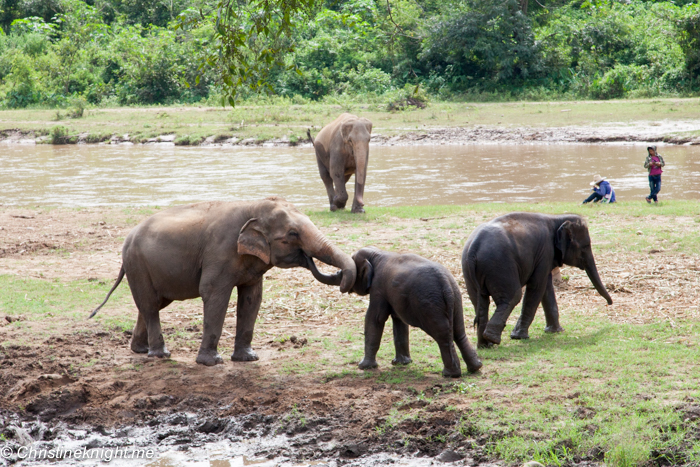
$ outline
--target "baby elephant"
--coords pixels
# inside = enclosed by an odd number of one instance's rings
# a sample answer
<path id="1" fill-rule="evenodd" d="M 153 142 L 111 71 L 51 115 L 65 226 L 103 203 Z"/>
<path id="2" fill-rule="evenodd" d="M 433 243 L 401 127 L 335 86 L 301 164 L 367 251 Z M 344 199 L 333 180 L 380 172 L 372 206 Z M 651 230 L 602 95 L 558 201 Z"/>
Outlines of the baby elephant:
<path id="1" fill-rule="evenodd" d="M 391 316 L 393 323 L 394 342 L 396 354 L 393 364 L 411 364 L 409 348 L 409 325 L 421 328 L 438 343 L 444 367 L 442 374 L 447 377 L 461 377 L 460 362 L 452 341 L 457 344 L 470 372 L 477 372 L 483 366 L 476 352 L 469 342 L 465 330 L 461 294 L 455 279 L 444 266 L 413 254 L 399 254 L 387 252 L 371 247 L 359 249 L 353 256 L 358 274 L 352 290 L 359 295 L 370 295 L 370 302 L 365 319 L 365 356 L 358 366 L 362 369 L 377 368 L 376 356 L 386 320 Z M 310 259 L 310 268 L 316 279 L 327 284 L 340 283 L 342 272 L 332 276 L 320 273 Z"/>

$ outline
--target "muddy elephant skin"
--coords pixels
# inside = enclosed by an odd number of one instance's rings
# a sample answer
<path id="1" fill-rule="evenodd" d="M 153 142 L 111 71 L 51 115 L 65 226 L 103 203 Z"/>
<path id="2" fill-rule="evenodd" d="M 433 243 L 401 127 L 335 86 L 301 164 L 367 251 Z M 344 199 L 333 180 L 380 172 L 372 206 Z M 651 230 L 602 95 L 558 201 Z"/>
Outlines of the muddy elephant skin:
<path id="1" fill-rule="evenodd" d="M 329 199 L 331 211 L 344 208 L 349 198 L 345 186 L 350 177 L 355 173 L 355 190 L 352 208 L 352 213 L 364 213 L 363 197 L 367 171 L 372 124 L 369 120 L 347 113 L 343 113 L 334 121 L 323 128 L 317 135 L 315 139 L 311 137 L 310 130 L 307 133 L 315 149 L 316 157 L 320 175 L 326 188 Z"/>
<path id="2" fill-rule="evenodd" d="M 512 213 L 497 218 L 477 227 L 467 240 L 462 253 L 462 268 L 469 296 L 476 312 L 477 342 L 479 348 L 501 343 L 501 335 L 509 315 L 522 298 L 522 287 L 526 286 L 521 315 L 511 334 L 512 339 L 525 339 L 529 337 L 528 331 L 540 302 L 543 306 L 546 322 L 545 332 L 561 332 L 558 308 L 552 281 L 552 270 L 565 264 L 584 270 L 600 295 L 611 305 L 612 300 L 599 276 L 593 256 L 588 228 L 584 219 L 576 215 L 549 215 L 534 213 Z M 496 309 L 490 320 L 488 316 L 489 296 L 496 303 Z"/>
<path id="3" fill-rule="evenodd" d="M 209 366 L 224 362 L 217 349 L 233 287 L 238 287 L 236 332 L 234 350 L 231 359 L 235 361 L 250 361 L 259 359 L 251 347 L 254 326 L 262 299 L 262 275 L 274 266 L 282 268 L 301 267 L 308 268 L 309 258 L 316 258 L 323 262 L 340 268 L 338 285 L 343 292 L 349 291 L 354 283 L 357 269 L 352 259 L 330 243 L 307 217 L 283 199 L 269 198 L 264 200 L 247 202 L 208 202 L 176 207 L 158 213 L 143 221 L 130 232 L 123 245 L 122 264 L 118 279 L 101 305 L 92 312 L 91 317 L 102 307 L 125 274 L 139 312 L 130 347 L 135 353 L 148 353 L 148 357 L 169 357 L 160 328 L 159 312 L 173 301 L 202 297 L 204 309 L 202 339 L 196 362 Z"/>
<path id="4" fill-rule="evenodd" d="M 456 281 L 444 266 L 413 254 L 398 254 L 367 247 L 352 254 L 357 270 L 357 278 L 352 290 L 359 295 L 370 295 L 370 301 L 365 320 L 365 351 L 363 360 L 358 364 L 361 369 L 377 368 L 376 357 L 380 344 L 385 323 L 390 316 L 393 322 L 393 331 L 396 356 L 392 364 L 411 364 L 409 346 L 409 325 L 420 328 L 433 338 L 438 344 L 444 366 L 443 375 L 447 377 L 461 377 L 461 367 L 453 342 L 457 344 L 470 373 L 478 370 L 483 366 L 476 352 L 469 342 L 465 331 L 461 293 Z M 334 276 L 321 274 L 310 259 L 310 268 L 316 279 L 329 285 L 337 285 L 341 278 L 338 273 Z"/>

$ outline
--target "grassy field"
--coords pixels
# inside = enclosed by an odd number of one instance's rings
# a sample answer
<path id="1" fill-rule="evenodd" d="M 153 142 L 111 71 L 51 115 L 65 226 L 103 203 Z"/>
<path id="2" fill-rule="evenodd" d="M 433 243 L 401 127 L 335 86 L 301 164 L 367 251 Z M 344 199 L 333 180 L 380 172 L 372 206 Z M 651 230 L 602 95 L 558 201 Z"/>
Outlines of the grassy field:
<path id="1" fill-rule="evenodd" d="M 640 122 L 672 121 L 697 118 L 700 107 L 700 98 L 687 99 L 665 99 L 601 101 L 490 103 L 431 103 L 427 108 L 388 113 L 385 104 L 364 104 L 360 103 L 295 105 L 287 101 L 276 100 L 268 104 L 242 105 L 235 108 L 177 107 L 146 107 L 98 108 L 85 110 L 82 118 L 67 118 L 67 110 L 0 110 L 0 130 L 16 129 L 46 136 L 45 141 L 76 141 L 79 134 L 83 134 L 87 142 L 98 142 L 108 140 L 114 135 L 122 137 L 128 134 L 131 141 L 140 142 L 163 135 L 175 135 L 177 144 L 196 144 L 211 136 L 217 141 L 233 137 L 258 141 L 286 138 L 292 141 L 305 140 L 307 128 L 319 129 L 343 112 L 351 112 L 369 118 L 374 124 L 373 133 L 389 136 L 435 128 L 462 127 L 485 125 L 509 127 L 526 125 L 537 128 L 552 128 L 575 125 L 596 126 L 612 123 L 625 124 Z"/>
<path id="2" fill-rule="evenodd" d="M 310 344 L 297 351 L 281 349 L 273 371 L 277 376 L 315 382 L 319 388 L 350 381 L 372 388 L 381 383 L 397 389 L 413 388 L 411 394 L 378 415 L 369 435 L 383 440 L 407 423 L 427 420 L 437 411 L 454 413 L 459 422 L 436 441 L 447 443 L 456 436 L 484 446 L 490 457 L 512 464 L 533 459 L 549 466 L 564 466 L 589 458 L 609 466 L 700 465 L 700 386 L 700 335 L 697 328 L 700 315 L 700 204 L 692 201 L 666 201 L 655 207 L 640 203 L 622 203 L 610 206 L 582 206 L 569 203 L 369 208 L 366 216 L 312 210 L 309 217 L 337 244 L 349 253 L 366 244 L 394 251 L 411 251 L 447 265 L 463 288 L 459 261 L 462 245 L 477 224 L 513 210 L 552 213 L 574 212 L 587 217 L 600 273 L 616 304 L 607 307 L 581 270 L 563 268 L 566 284 L 557 291 L 564 334 L 543 334 L 544 320 L 540 310 L 526 342 L 506 339 L 496 348 L 478 350 L 484 364 L 483 372 L 452 382 L 439 377 L 442 368 L 436 344 L 418 329 L 411 330 L 412 365 L 392 368 L 393 347 L 389 321 L 378 357 L 380 369 L 363 373 L 355 367 L 363 352 L 362 324 L 367 302 L 363 296 L 343 295 L 318 284 L 305 272 L 273 269 L 266 277 L 264 295 L 253 347 L 276 350 L 293 336 L 306 337 Z M 25 318 L 0 329 L 0 349 L 16 344 L 33 345 L 53 335 L 76 333 L 89 326 L 107 330 L 125 330 L 133 326 L 135 315 L 127 286 L 123 284 L 95 321 L 86 325 L 85 314 L 102 300 L 114 278 L 69 280 L 59 278 L 21 277 L 0 274 L 0 307 L 6 315 Z M 201 326 L 201 300 L 177 303 L 161 314 L 169 348 L 176 354 L 199 347 L 199 337 L 192 327 Z M 150 211 L 116 210 L 109 215 L 113 223 L 132 223 Z M 465 321 L 471 322 L 474 313 L 470 302 L 464 299 Z M 220 351 L 232 351 L 232 335 L 223 337 Z M 520 309 L 516 308 L 503 335 L 507 337 Z M 308 416 L 295 405 L 290 416 Z M 94 252 L 88 243 L 82 246 L 86 258 Z M 168 371 L 187 371 L 187 365 L 180 365 Z M 98 358 L 85 360 L 86 367 L 102 360 Z M 225 329 L 235 332 L 231 316 Z M 14 264 L 21 265 L 24 259 L 13 257 Z M 142 371 L 132 365 L 127 371 Z"/>

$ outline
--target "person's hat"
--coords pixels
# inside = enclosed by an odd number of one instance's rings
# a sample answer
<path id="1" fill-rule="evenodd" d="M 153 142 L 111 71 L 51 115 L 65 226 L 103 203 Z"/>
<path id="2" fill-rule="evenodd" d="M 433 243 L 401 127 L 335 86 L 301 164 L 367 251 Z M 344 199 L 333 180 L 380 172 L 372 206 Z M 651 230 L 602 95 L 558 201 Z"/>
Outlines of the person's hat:
<path id="1" fill-rule="evenodd" d="M 607 177 L 601 177 L 599 174 L 594 176 L 594 181 L 589 184 L 592 186 L 598 185 L 601 182 L 607 179 L 605 178 Z"/>

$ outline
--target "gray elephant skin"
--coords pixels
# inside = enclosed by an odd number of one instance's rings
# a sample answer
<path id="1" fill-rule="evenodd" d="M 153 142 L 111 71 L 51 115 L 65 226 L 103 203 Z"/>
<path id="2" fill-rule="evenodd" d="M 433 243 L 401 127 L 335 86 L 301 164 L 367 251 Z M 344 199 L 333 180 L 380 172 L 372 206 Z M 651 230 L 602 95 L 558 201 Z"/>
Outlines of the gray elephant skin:
<path id="1" fill-rule="evenodd" d="M 175 207 L 156 214 L 142 222 L 131 231 L 124 242 L 122 253 L 122 266 L 117 280 L 102 304 L 92 312 L 91 317 L 105 304 L 122 279 L 126 275 L 138 313 L 130 348 L 137 353 L 148 353 L 148 357 L 169 357 L 161 331 L 159 312 L 173 301 L 202 297 L 204 310 L 202 339 L 196 362 L 209 366 L 224 362 L 217 349 L 233 287 L 238 287 L 236 333 L 232 361 L 250 361 L 259 359 L 251 347 L 254 326 L 262 299 L 262 275 L 274 266 L 282 268 L 308 267 L 310 257 L 341 269 L 338 275 L 343 277 L 338 283 L 342 292 L 350 291 L 357 273 L 354 261 L 326 239 L 309 218 L 283 199 L 269 198 L 264 200 L 247 202 L 208 202 Z"/>
<path id="2" fill-rule="evenodd" d="M 343 113 L 335 120 L 323 128 L 314 139 L 307 129 L 307 134 L 314 147 L 320 175 L 328 194 L 331 211 L 344 208 L 349 198 L 345 186 L 350 177 L 355 173 L 355 190 L 352 208 L 352 213 L 364 213 L 364 206 L 363 197 L 367 171 L 372 124 L 368 119 L 358 117 L 348 113 Z"/>
<path id="3" fill-rule="evenodd" d="M 364 358 L 359 364 L 360 369 L 369 369 L 378 367 L 376 357 L 387 318 L 392 317 L 394 342 L 396 354 L 393 364 L 411 364 L 409 346 L 409 325 L 420 328 L 433 338 L 438 344 L 444 366 L 442 374 L 447 377 L 461 377 L 461 365 L 454 346 L 456 342 L 469 372 L 476 372 L 483 366 L 475 350 L 470 344 L 465 331 L 461 293 L 456 281 L 444 266 L 413 254 L 396 254 L 367 246 L 354 253 L 353 257 L 357 270 L 357 277 L 352 290 L 359 295 L 370 295 L 370 302 L 365 318 L 365 345 Z M 317 270 L 311 259 L 310 270 L 318 280 L 329 285 L 338 285 L 342 274 L 326 275 Z"/>
<path id="4" fill-rule="evenodd" d="M 593 254 L 587 225 L 584 219 L 576 215 L 549 215 L 534 213 L 512 213 L 496 218 L 476 228 L 469 237 L 464 247 L 462 257 L 462 268 L 469 296 L 476 313 L 475 323 L 477 327 L 477 347 L 487 347 L 501 342 L 501 335 L 509 316 L 522 297 L 522 286 L 526 287 L 520 316 L 511 334 L 512 339 L 525 339 L 529 337 L 528 331 L 540 302 L 543 306 L 546 322 L 545 332 L 561 332 L 558 307 L 552 281 L 552 270 L 565 264 L 585 270 L 596 290 L 612 305 L 612 300 L 599 276 Z M 488 316 L 489 296 L 496 303 L 496 309 L 490 320 Z"/>

